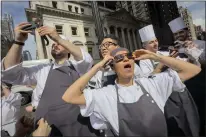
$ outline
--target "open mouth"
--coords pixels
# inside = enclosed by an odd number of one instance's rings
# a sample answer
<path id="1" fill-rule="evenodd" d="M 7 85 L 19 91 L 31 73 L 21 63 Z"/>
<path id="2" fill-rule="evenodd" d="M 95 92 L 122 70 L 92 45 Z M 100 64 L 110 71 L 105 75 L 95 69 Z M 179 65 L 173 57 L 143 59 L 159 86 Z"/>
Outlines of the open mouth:
<path id="1" fill-rule="evenodd" d="M 158 47 L 159 46 L 154 46 L 154 49 L 157 49 Z"/>
<path id="2" fill-rule="evenodd" d="M 126 69 L 131 68 L 131 65 L 130 64 L 126 64 L 124 67 L 124 68 L 128 68 Z"/>

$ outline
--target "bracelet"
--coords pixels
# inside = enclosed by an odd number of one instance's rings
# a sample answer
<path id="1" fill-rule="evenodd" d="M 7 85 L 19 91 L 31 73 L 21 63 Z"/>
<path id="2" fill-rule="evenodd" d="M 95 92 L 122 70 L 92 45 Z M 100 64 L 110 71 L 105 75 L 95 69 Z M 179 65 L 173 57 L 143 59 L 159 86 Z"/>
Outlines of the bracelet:
<path id="1" fill-rule="evenodd" d="M 24 46 L 25 43 L 16 41 L 13 41 L 13 44 L 15 44 L 19 45 Z"/>

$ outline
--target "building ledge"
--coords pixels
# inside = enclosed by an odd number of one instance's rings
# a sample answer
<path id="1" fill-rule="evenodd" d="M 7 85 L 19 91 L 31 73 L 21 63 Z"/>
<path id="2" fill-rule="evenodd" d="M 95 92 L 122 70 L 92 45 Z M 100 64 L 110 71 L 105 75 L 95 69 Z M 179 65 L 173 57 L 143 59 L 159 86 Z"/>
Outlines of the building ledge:
<path id="1" fill-rule="evenodd" d="M 85 20 L 93 20 L 93 17 L 89 15 L 81 14 L 77 13 L 64 10 L 60 9 L 56 9 L 51 7 L 39 5 L 36 5 L 36 10 L 38 15 L 40 15 L 44 14 L 56 16 L 68 18 L 68 17 L 71 18 Z"/>

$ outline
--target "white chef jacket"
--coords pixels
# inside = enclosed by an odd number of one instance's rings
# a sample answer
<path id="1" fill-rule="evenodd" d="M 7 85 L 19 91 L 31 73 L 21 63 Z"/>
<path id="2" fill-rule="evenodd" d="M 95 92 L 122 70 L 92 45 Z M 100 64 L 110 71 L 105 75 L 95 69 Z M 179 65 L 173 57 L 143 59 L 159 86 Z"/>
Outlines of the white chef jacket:
<path id="1" fill-rule="evenodd" d="M 199 61 L 200 58 L 201 61 L 205 61 L 205 41 L 199 40 L 194 40 L 193 43 L 195 43 L 197 46 L 198 47 L 194 47 L 190 49 L 184 48 L 183 47 L 183 51 L 187 56 L 188 54 L 188 59 L 189 57 L 192 61 L 192 63 L 198 66 L 202 66 L 201 65 Z"/>
<path id="2" fill-rule="evenodd" d="M 155 67 L 160 63 L 156 61 L 156 62 L 152 60 L 148 59 L 144 59 L 146 60 L 140 60 L 140 63 L 139 63 L 141 70 L 142 71 L 144 76 L 147 76 L 151 75 L 151 74 L 154 70 L 154 65 Z M 167 52 L 157 51 L 157 55 L 158 54 L 166 56 L 169 56 L 169 52 Z M 183 61 L 187 61 L 187 58 L 181 58 L 178 56 L 177 55 L 176 59 L 183 60 Z"/>
<path id="3" fill-rule="evenodd" d="M 142 72 L 143 72 L 145 76 L 148 76 L 153 72 L 154 68 L 153 63 L 155 66 L 158 65 L 159 62 L 155 62 L 155 61 L 148 59 L 144 59 L 146 60 L 140 60 L 140 63 L 139 64 Z M 166 56 L 169 56 L 169 52 L 163 52 L 157 51 L 157 55 L 158 54 Z"/>
<path id="4" fill-rule="evenodd" d="M 42 64 L 28 68 L 24 67 L 22 67 L 22 63 L 19 64 L 14 66 L 13 66 L 5 70 L 2 67 L 2 80 L 3 80 L 14 85 L 36 85 L 36 87 L 33 92 L 32 99 L 32 106 L 36 106 L 37 107 L 41 97 L 43 91 L 45 86 L 48 75 L 50 69 L 52 64 L 50 63 L 46 64 Z M 70 60 L 69 62 L 68 60 L 64 62 L 65 63 L 60 65 L 55 63 L 54 64 L 53 69 L 59 68 L 59 67 L 63 66 L 67 66 L 71 65 L 70 62 L 71 62 L 80 76 L 87 72 L 91 67 L 93 63 L 93 60 L 89 53 L 88 53 L 81 49 L 82 55 L 83 55 L 83 59 L 80 61 Z M 3 63 L 4 59 L 2 62 Z"/>
<path id="5" fill-rule="evenodd" d="M 1 99 L 1 112 L 2 110 L 1 116 L 2 114 L 1 119 L 2 129 L 0 130 L 3 130 L 8 131 L 8 132 L 12 137 L 15 133 L 15 125 L 20 116 L 21 101 L 22 97 L 20 93 L 13 93 L 11 92 L 8 97 L 3 96 Z"/>
<path id="6" fill-rule="evenodd" d="M 102 82 L 104 81 L 104 77 L 112 75 L 116 74 L 115 73 L 110 67 L 108 71 L 98 71 L 91 79 L 88 84 L 90 86 L 96 89 L 101 88 L 102 86 Z M 102 120 L 98 118 L 93 114 L 90 117 L 90 121 L 93 128 L 98 130 L 99 129 L 107 129 L 107 123 L 106 123 Z M 134 66 L 134 70 L 135 78 L 138 78 L 143 77 L 143 74 L 140 68 L 136 63 Z"/>
<path id="7" fill-rule="evenodd" d="M 205 61 L 205 50 L 206 42 L 202 40 L 194 40 L 193 42 L 196 44 L 198 49 L 202 51 L 202 52 L 199 57 L 201 60 Z M 192 54 L 192 52 L 190 53 Z M 192 55 L 192 56 L 193 56 L 194 55 Z"/>
<path id="8" fill-rule="evenodd" d="M 107 86 L 102 88 L 96 89 L 85 89 L 83 92 L 86 101 L 86 105 L 80 105 L 81 114 L 86 117 L 94 114 L 96 117 L 106 122 L 110 123 L 110 124 L 118 136 L 119 130 L 118 120 L 117 105 L 117 99 L 116 90 L 114 85 L 109 85 Z M 184 91 L 185 86 L 181 81 L 176 71 L 169 69 L 168 70 L 164 72 L 159 74 L 155 74 L 153 78 L 149 78 L 143 77 L 138 79 L 134 79 L 135 81 L 137 80 L 142 84 L 148 93 L 153 97 L 154 101 L 150 102 L 152 103 L 156 102 L 161 111 L 164 112 L 164 107 L 166 102 L 172 91 L 176 91 L 180 92 Z M 138 101 L 139 99 L 143 94 L 143 93 L 139 85 L 135 84 L 135 82 L 132 86 L 126 87 L 117 84 L 117 85 L 119 89 L 119 96 L 120 102 L 125 103 L 132 103 Z"/>

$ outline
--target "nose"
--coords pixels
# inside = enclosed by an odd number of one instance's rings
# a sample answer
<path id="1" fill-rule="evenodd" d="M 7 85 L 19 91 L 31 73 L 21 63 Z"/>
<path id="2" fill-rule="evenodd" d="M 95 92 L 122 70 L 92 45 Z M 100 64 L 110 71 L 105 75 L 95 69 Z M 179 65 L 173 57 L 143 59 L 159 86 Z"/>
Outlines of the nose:
<path id="1" fill-rule="evenodd" d="M 124 60 L 122 61 L 126 62 L 129 61 L 128 57 L 126 56 L 124 56 Z"/>

